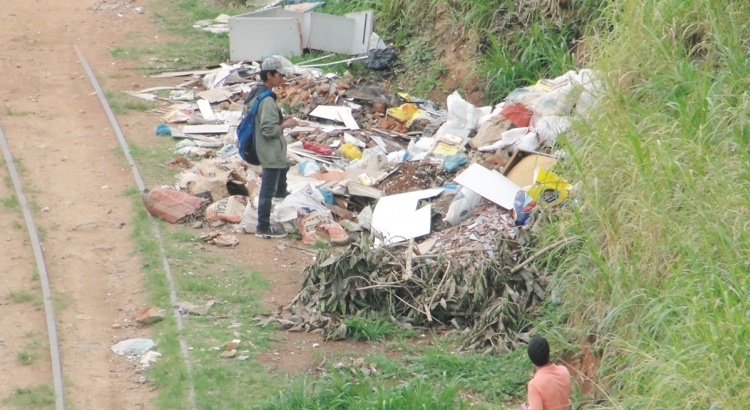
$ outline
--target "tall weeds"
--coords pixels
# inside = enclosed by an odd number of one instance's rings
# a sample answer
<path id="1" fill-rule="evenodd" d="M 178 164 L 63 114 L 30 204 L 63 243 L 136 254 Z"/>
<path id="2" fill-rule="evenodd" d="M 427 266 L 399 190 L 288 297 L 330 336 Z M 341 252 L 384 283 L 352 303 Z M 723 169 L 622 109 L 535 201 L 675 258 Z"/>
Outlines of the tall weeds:
<path id="1" fill-rule="evenodd" d="M 746 340 L 750 310 L 747 306 L 750 241 L 747 232 L 750 192 L 748 137 L 750 75 L 748 29 L 750 10 L 744 2 L 725 0 L 619 0 L 609 6 L 604 25 L 611 29 L 595 38 L 593 67 L 604 73 L 609 94 L 599 102 L 596 119 L 570 141 L 574 161 L 569 170 L 572 178 L 583 182 L 586 204 L 575 216 L 574 231 L 589 238 L 588 243 L 577 259 L 568 263 L 566 281 L 573 331 L 582 341 L 594 335 L 602 363 L 601 375 L 612 399 L 609 408 L 744 408 L 750 400 L 750 380 L 744 377 L 750 357 Z"/>

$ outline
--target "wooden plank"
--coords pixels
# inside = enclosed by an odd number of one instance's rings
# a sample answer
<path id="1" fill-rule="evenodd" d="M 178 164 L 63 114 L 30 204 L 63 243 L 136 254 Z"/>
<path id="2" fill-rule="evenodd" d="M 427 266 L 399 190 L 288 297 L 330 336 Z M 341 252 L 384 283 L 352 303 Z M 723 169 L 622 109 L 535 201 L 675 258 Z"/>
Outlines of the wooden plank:
<path id="1" fill-rule="evenodd" d="M 200 70 L 198 71 L 188 71 L 170 72 L 166 72 L 154 75 L 148 76 L 151 78 L 167 78 L 182 77 L 196 75 L 205 75 L 216 70 Z"/>

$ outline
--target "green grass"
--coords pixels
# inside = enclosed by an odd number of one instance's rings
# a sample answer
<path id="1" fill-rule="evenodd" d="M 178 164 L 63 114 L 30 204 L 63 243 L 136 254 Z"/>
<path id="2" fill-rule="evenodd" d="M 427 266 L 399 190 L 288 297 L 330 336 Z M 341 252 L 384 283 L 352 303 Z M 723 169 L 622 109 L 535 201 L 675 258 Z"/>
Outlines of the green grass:
<path id="1" fill-rule="evenodd" d="M 181 335 L 192 349 L 191 356 L 197 405 L 203 409 L 238 408 L 263 396 L 273 385 L 264 368 L 251 359 L 244 361 L 219 358 L 221 351 L 215 349 L 234 339 L 241 339 L 240 353 L 255 358 L 260 350 L 269 348 L 273 330 L 260 328 L 249 323 L 254 314 L 262 313 L 257 297 L 268 285 L 259 274 L 248 267 L 225 263 L 217 256 L 197 251 L 194 231 L 159 223 L 165 239 L 165 246 L 180 299 L 201 305 L 211 298 L 221 302 L 213 306 L 208 316 L 185 316 L 185 330 Z M 149 374 L 160 390 L 156 402 L 158 408 L 188 408 L 186 390 L 190 384 L 178 345 L 176 325 L 171 318 L 155 325 L 162 334 L 158 339 L 160 352 L 164 355 Z M 138 191 L 130 190 L 138 215 L 134 223 L 134 235 L 152 291 L 150 302 L 160 306 L 169 306 L 169 299 L 158 245 L 152 235 L 149 219 L 141 207 Z M 241 323 L 240 327 L 228 330 L 233 323 Z"/>
<path id="2" fill-rule="evenodd" d="M 0 204 L 4 209 L 19 210 L 20 212 L 20 204 L 17 197 L 16 198 L 15 194 L 10 194 L 10 195 L 6 197 L 0 198 Z"/>
<path id="3" fill-rule="evenodd" d="M 156 103 L 147 101 L 121 93 L 107 90 L 103 92 L 113 113 L 117 115 L 124 115 L 131 111 L 149 111 L 156 107 Z"/>
<path id="4" fill-rule="evenodd" d="M 351 317 L 344 320 L 347 327 L 346 338 L 355 341 L 383 341 L 395 337 L 416 337 L 416 331 L 405 329 L 399 325 L 395 324 L 385 317 L 374 316 L 369 318 L 357 317 Z"/>
<path id="5" fill-rule="evenodd" d="M 301 376 L 290 380 L 287 385 L 256 408 L 269 409 L 352 409 L 369 408 L 404 409 L 449 409 L 462 408 L 491 409 L 502 408 L 513 401 L 518 391 L 524 387 L 531 373 L 531 367 L 523 351 L 504 356 L 486 356 L 475 354 L 464 355 L 444 350 L 447 344 L 429 347 L 417 346 L 409 342 L 402 342 L 403 357 L 391 358 L 381 355 L 370 356 L 360 362 L 343 360 L 339 366 L 329 366 L 323 376 L 317 379 Z"/>
<path id="6" fill-rule="evenodd" d="M 22 303 L 26 303 L 36 301 L 37 297 L 31 293 L 26 291 L 20 291 L 16 292 L 12 291 L 7 296 L 10 301 L 18 304 Z"/>
<path id="7" fill-rule="evenodd" d="M 571 232 L 588 238 L 584 247 L 561 265 L 566 309 L 571 312 L 565 334 L 573 340 L 595 340 L 594 347 L 601 355 L 601 382 L 606 391 L 592 394 L 601 399 L 611 394 L 611 402 L 621 408 L 743 408 L 750 399 L 750 382 L 735 375 L 744 373 L 749 354 L 745 347 L 747 325 L 745 301 L 750 240 L 745 230 L 750 179 L 746 172 L 750 159 L 744 147 L 748 141 L 746 92 L 750 70 L 746 63 L 748 10 L 735 1 L 619 1 L 606 17 L 612 31 L 596 41 L 594 68 L 614 75 L 606 78 L 607 92 L 592 123 L 584 124 L 568 144 L 572 158 L 563 171 L 574 180 L 582 181 L 586 204 L 559 224 Z"/>
<path id="8" fill-rule="evenodd" d="M 394 386 L 384 385 L 367 381 L 363 382 L 351 376 L 331 375 L 328 379 L 311 383 L 299 382 L 290 386 L 275 398 L 259 405 L 254 408 L 272 410 L 279 409 L 298 410 L 307 409 L 313 410 L 334 409 L 382 409 L 386 410 L 435 409 L 468 409 L 469 405 L 459 394 L 459 380 L 447 379 L 438 384 L 418 378 L 413 379 Z"/>
<path id="9" fill-rule="evenodd" d="M 6 398 L 0 400 L 0 404 L 4 406 L 12 406 L 17 409 L 41 410 L 46 409 L 55 409 L 55 396 L 53 388 L 48 385 L 44 384 L 31 387 L 18 387 L 12 395 Z"/>
<path id="10" fill-rule="evenodd" d="M 28 116 L 30 113 L 27 111 L 17 111 L 13 110 L 8 106 L 6 106 L 4 110 L 4 114 L 7 116 L 11 116 L 22 117 Z"/>
<path id="11" fill-rule="evenodd" d="M 145 183 L 146 187 L 161 185 L 164 181 L 173 179 L 176 172 L 168 167 L 158 165 L 164 165 L 176 157 L 173 152 L 175 148 L 174 141 L 170 138 L 155 138 L 151 146 L 140 145 L 130 142 L 128 149 L 135 162 L 138 163 L 140 173 Z M 118 155 L 122 160 L 123 167 L 126 163 L 125 158 L 121 148 L 117 148 Z"/>
<path id="12" fill-rule="evenodd" d="M 17 353 L 16 358 L 17 362 L 23 365 L 30 365 L 37 361 L 39 355 L 37 352 L 33 352 L 26 350 Z"/>
<path id="13" fill-rule="evenodd" d="M 42 226 L 37 226 L 37 231 L 38 237 L 40 241 L 45 241 L 47 237 L 48 231 L 47 233 L 47 229 Z"/>
<path id="14" fill-rule="evenodd" d="M 26 366 L 32 365 L 37 362 L 40 357 L 40 350 L 42 346 L 38 338 L 39 335 L 35 332 L 27 332 L 24 336 L 30 340 L 24 344 L 24 346 L 22 350 L 16 353 L 16 361 L 20 364 Z"/>
<path id="15" fill-rule="evenodd" d="M 441 55 L 432 44 L 440 40 L 427 37 L 414 37 L 410 42 L 405 51 L 400 55 L 400 62 L 396 64 L 396 71 L 401 73 L 406 76 L 411 77 L 411 73 L 420 73 L 402 87 L 406 91 L 416 96 L 424 97 L 436 88 L 440 88 L 442 84 L 442 79 L 449 74 L 448 70 L 440 61 Z M 445 94 L 450 90 L 440 90 Z"/>

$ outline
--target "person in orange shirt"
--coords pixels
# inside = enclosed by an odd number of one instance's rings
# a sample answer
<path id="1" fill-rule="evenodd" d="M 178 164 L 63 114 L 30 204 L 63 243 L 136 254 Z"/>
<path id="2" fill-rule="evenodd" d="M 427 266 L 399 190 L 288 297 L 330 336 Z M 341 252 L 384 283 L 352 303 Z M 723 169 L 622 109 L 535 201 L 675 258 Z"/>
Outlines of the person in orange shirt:
<path id="1" fill-rule="evenodd" d="M 539 337 L 534 337 L 528 342 L 527 352 L 530 359 L 536 367 L 535 372 L 528 384 L 528 403 L 521 407 L 528 410 L 569 410 L 570 406 L 569 398 L 571 390 L 571 383 L 569 369 L 549 362 L 549 345 L 546 339 Z"/>

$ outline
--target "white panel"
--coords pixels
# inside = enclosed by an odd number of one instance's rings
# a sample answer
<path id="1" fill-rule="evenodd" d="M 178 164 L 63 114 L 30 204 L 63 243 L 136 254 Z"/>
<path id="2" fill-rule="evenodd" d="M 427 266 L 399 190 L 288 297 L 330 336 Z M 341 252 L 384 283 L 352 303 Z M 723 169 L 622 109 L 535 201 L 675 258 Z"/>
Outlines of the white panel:
<path id="1" fill-rule="evenodd" d="M 230 57 L 232 61 L 247 60 L 259 60 L 264 56 L 270 54 L 280 54 L 288 57 L 301 55 L 304 48 L 353 55 L 363 54 L 368 51 L 371 37 L 374 14 L 372 10 L 362 12 L 350 13 L 345 16 L 336 16 L 315 12 L 302 13 L 285 10 L 279 6 L 270 9 L 242 14 L 229 18 Z"/>
<path id="2" fill-rule="evenodd" d="M 353 55 L 364 54 L 368 52 L 369 50 L 370 39 L 372 34 L 372 29 L 374 14 L 373 10 L 367 10 L 369 11 L 350 13 L 345 15 L 345 17 L 353 19 L 355 21 L 354 34 L 352 40 L 352 45 L 348 54 Z"/>
<path id="3" fill-rule="evenodd" d="M 302 39 L 300 31 L 300 24 L 297 19 L 285 18 L 229 18 L 230 59 L 234 61 L 245 60 L 260 60 L 267 54 L 277 54 L 287 57 L 302 55 Z"/>
<path id="4" fill-rule="evenodd" d="M 501 174 L 496 171 L 488 169 L 477 163 L 474 163 L 455 178 L 455 181 L 472 191 L 508 210 L 513 209 L 513 206 L 516 194 L 521 188 L 513 182 Z"/>
<path id="5" fill-rule="evenodd" d="M 308 43 L 311 49 L 327 51 L 344 54 L 349 54 L 354 34 L 355 20 L 340 16 L 336 16 L 320 13 L 309 13 L 311 17 L 310 37 Z"/>

